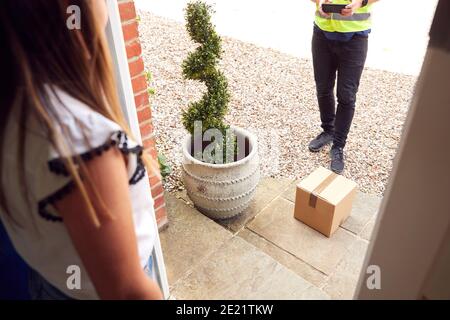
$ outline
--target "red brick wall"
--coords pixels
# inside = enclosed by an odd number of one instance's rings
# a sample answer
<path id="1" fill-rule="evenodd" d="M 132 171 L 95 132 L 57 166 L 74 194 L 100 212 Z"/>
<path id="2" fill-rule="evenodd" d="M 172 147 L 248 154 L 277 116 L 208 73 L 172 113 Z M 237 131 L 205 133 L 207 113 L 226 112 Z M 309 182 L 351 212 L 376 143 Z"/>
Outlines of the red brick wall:
<path id="1" fill-rule="evenodd" d="M 140 127 L 142 137 L 144 146 L 155 159 L 157 155 L 153 130 L 151 108 L 149 102 L 149 96 L 147 90 L 148 86 L 145 73 L 145 66 L 141 55 L 142 51 L 139 38 L 138 25 L 137 16 L 133 0 L 118 0 L 124 37 L 128 59 L 130 72 Z M 154 204 L 158 225 L 160 229 L 168 223 L 164 199 L 163 195 L 164 191 L 160 180 L 156 178 L 150 178 L 150 182 L 152 189 L 152 194 L 155 204 Z"/>

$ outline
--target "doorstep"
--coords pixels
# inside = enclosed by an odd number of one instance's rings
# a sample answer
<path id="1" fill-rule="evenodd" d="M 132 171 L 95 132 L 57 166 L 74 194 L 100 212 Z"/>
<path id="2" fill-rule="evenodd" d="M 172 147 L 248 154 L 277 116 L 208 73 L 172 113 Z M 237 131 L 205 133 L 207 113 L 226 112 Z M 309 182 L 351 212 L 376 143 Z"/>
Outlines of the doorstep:
<path id="1" fill-rule="evenodd" d="M 328 295 L 323 291 L 242 238 L 235 236 L 229 231 L 200 213 L 180 199 L 168 193 L 166 197 L 170 222 L 169 227 L 160 234 L 162 247 L 168 276 L 171 294 L 172 298 L 181 299 L 329 299 Z"/>
<path id="2" fill-rule="evenodd" d="M 169 228 L 161 233 L 161 240 L 171 287 L 171 293 L 178 299 L 302 299 L 315 298 L 352 299 L 381 200 L 378 196 L 358 193 L 350 216 L 331 238 L 326 237 L 295 219 L 293 215 L 296 181 L 287 179 L 262 178 L 254 198 L 249 208 L 240 216 L 233 219 L 214 222 L 196 210 L 185 193 L 167 194 L 168 211 L 170 222 Z"/>

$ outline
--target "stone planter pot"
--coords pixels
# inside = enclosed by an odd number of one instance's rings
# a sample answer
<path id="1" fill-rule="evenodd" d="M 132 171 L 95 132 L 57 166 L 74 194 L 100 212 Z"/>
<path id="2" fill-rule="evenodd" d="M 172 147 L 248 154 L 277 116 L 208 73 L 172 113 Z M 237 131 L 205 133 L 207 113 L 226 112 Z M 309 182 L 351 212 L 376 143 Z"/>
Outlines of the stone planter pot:
<path id="1" fill-rule="evenodd" d="M 231 163 L 223 164 L 215 164 L 205 163 L 194 158 L 190 153 L 192 141 L 191 134 L 186 137 L 183 144 L 183 163 L 182 167 L 184 184 L 188 195 L 198 210 L 207 216 L 213 219 L 224 219 L 233 217 L 239 214 L 247 208 L 255 193 L 257 185 L 259 181 L 259 160 L 257 146 L 257 140 L 255 136 L 242 128 L 234 127 L 235 135 L 239 138 L 245 138 L 248 151 L 243 159 Z"/>

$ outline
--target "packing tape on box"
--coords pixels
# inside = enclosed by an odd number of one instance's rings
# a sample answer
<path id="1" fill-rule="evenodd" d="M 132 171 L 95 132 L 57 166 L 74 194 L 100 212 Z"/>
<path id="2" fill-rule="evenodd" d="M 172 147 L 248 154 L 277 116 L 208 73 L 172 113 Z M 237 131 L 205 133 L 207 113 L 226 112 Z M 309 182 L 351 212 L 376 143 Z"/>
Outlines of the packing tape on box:
<path id="1" fill-rule="evenodd" d="M 309 206 L 313 208 L 317 207 L 316 206 L 318 197 L 322 191 L 332 183 L 338 176 L 339 175 L 331 171 L 331 174 L 314 189 L 311 193 L 309 200 Z"/>

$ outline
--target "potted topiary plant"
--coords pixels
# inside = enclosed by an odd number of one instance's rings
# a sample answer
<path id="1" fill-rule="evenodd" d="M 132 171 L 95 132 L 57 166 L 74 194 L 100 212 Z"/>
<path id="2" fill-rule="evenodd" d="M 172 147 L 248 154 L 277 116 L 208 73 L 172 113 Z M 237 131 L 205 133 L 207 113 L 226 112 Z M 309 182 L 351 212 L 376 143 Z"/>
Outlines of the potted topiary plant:
<path id="1" fill-rule="evenodd" d="M 203 82 L 206 86 L 206 91 L 200 100 L 189 104 L 187 110 L 183 111 L 182 118 L 183 125 L 189 133 L 183 142 L 183 178 L 187 193 L 199 211 L 214 219 L 223 219 L 235 216 L 243 211 L 247 207 L 255 192 L 259 179 L 259 162 L 256 137 L 244 129 L 227 125 L 224 121 L 230 98 L 227 79 L 217 66 L 222 54 L 221 41 L 211 21 L 212 7 L 201 1 L 196 1 L 188 4 L 185 13 L 187 30 L 192 40 L 199 44 L 196 50 L 188 55 L 182 66 L 184 78 Z"/>

